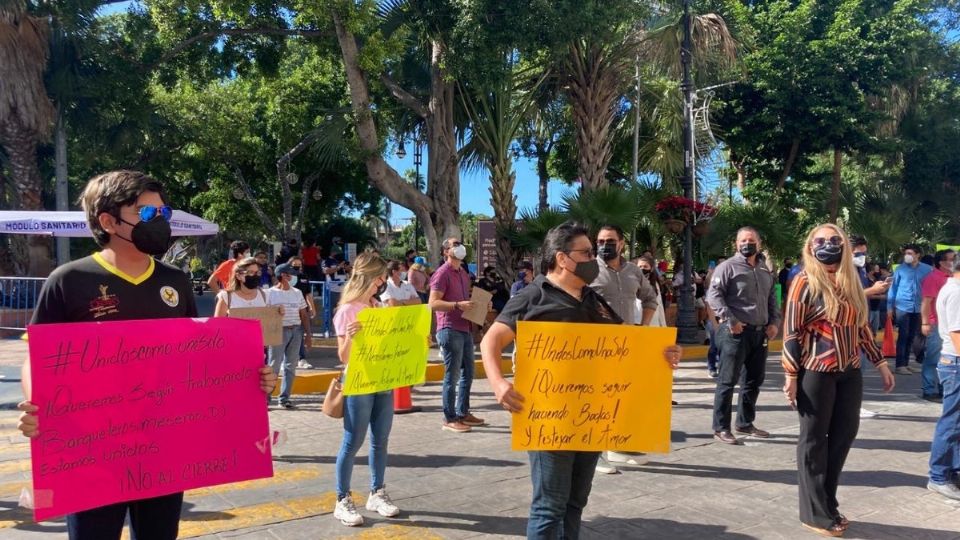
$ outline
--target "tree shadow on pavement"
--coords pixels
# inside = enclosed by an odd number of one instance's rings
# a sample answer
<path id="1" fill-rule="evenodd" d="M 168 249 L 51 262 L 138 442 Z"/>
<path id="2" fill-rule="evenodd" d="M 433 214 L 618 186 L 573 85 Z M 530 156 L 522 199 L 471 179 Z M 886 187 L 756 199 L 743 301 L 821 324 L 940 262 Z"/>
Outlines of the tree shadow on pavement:
<path id="1" fill-rule="evenodd" d="M 931 441 L 925 441 L 893 440 L 885 439 L 857 439 L 854 443 L 853 448 L 860 449 L 911 452 L 929 454 L 931 447 Z"/>
<path id="2" fill-rule="evenodd" d="M 753 540 L 754 536 L 728 531 L 726 526 L 717 524 L 685 523 L 670 520 L 653 518 L 631 518 L 627 519 L 602 517 L 585 523 L 580 536 L 585 540 L 596 539 L 660 538 L 674 540 L 688 539 L 692 540 L 713 539 L 738 540 Z"/>
<path id="3" fill-rule="evenodd" d="M 66 533 L 66 526 L 63 518 L 58 518 L 55 520 L 36 523 L 34 519 L 32 510 L 19 506 L 18 501 L 0 501 L 0 520 L 17 522 L 11 528 L 15 530 L 24 531 L 46 533 L 57 533 L 62 534 Z"/>
<path id="4" fill-rule="evenodd" d="M 690 476 L 705 479 L 720 478 L 743 481 L 753 481 L 791 485 L 797 485 L 797 473 L 796 469 L 780 470 L 764 470 L 716 466 L 700 464 L 664 463 L 651 462 L 644 466 L 643 471 L 649 474 L 657 474 Z M 848 471 L 841 473 L 840 486 L 857 486 L 881 488 L 888 487 L 924 487 L 928 479 L 924 476 L 895 471 L 875 470 L 877 471 Z"/>
<path id="5" fill-rule="evenodd" d="M 960 532 L 956 531 L 929 529 L 855 521 L 850 526 L 844 538 L 855 539 L 883 540 L 892 539 L 955 540 L 960 538 Z"/>

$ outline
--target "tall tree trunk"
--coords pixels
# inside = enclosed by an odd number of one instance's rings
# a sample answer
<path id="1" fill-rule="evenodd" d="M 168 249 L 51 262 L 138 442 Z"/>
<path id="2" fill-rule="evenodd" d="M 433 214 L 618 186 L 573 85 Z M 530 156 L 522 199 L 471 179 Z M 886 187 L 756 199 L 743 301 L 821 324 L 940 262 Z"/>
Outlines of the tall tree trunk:
<path id="1" fill-rule="evenodd" d="M 839 213 L 839 206 L 841 179 L 843 152 L 839 147 L 834 146 L 834 158 L 832 178 L 832 187 L 829 201 L 830 219 L 830 223 L 836 223 Z"/>
<path id="2" fill-rule="evenodd" d="M 605 57 L 605 52 L 602 47 L 578 41 L 571 44 L 567 60 L 568 81 L 567 90 L 574 118 L 576 143 L 578 154 L 578 170 L 583 190 L 587 191 L 607 186 L 606 171 L 612 156 L 611 131 L 616 112 L 615 105 L 619 95 L 619 75 Z"/>
<path id="3" fill-rule="evenodd" d="M 520 260 L 520 253 L 512 248 L 507 232 L 516 228 L 517 199 L 513 192 L 516 180 L 516 176 L 508 162 L 493 167 L 490 189 L 491 202 L 494 212 L 494 221 L 497 232 L 497 272 L 507 283 L 511 283 L 515 280 L 517 267 Z"/>
<path id="4" fill-rule="evenodd" d="M 354 118 L 359 142 L 364 152 L 364 160 L 371 184 L 390 200 L 411 210 L 418 219 L 423 231 L 430 260 L 434 263 L 439 262 L 442 239 L 448 236 L 459 236 L 459 180 L 453 119 L 453 84 L 445 82 L 440 70 L 442 47 L 434 46 L 431 69 L 432 91 L 429 111 L 418 111 L 427 122 L 429 159 L 427 195 L 422 193 L 407 181 L 383 159 L 377 127 L 371 112 L 371 102 L 367 76 L 360 66 L 359 53 L 355 36 L 347 30 L 339 14 L 334 9 L 331 13 L 342 54 L 349 87 Z M 391 87 L 395 95 L 399 92 Z"/>
<path id="5" fill-rule="evenodd" d="M 550 178 L 547 166 L 548 165 L 549 151 L 543 152 L 541 151 L 543 147 L 538 145 L 537 156 L 537 171 L 539 182 L 539 189 L 538 208 L 541 212 L 547 210 L 549 206 L 548 199 L 548 189 Z"/>
<path id="6" fill-rule="evenodd" d="M 37 163 L 36 147 L 37 143 L 35 134 L 23 128 L 16 117 L 12 117 L 0 124 L 0 140 L 8 156 L 15 204 L 19 210 L 42 210 L 42 181 Z M 50 239 L 44 236 L 32 235 L 26 238 L 21 235 L 15 235 L 11 240 L 14 256 L 14 266 L 19 275 L 44 276 L 51 271 Z"/>
<path id="7" fill-rule="evenodd" d="M 776 192 L 779 193 L 784 188 L 785 183 L 791 172 L 797 156 L 801 140 L 798 138 L 794 138 L 792 142 L 790 150 L 782 172 L 776 187 Z"/>

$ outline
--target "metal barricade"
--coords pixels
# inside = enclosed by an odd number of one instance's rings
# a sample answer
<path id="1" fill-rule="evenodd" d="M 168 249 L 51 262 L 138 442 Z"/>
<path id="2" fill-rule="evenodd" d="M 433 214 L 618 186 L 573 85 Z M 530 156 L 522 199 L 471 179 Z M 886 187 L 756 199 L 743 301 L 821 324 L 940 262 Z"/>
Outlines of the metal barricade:
<path id="1" fill-rule="evenodd" d="M 333 315 L 336 309 L 336 305 L 339 300 L 340 291 L 346 281 L 335 281 L 331 282 L 323 281 L 309 281 L 311 287 L 311 291 L 315 298 L 319 296 L 321 300 L 322 307 L 318 315 L 322 316 L 319 327 L 321 333 L 326 337 L 337 337 L 332 325 Z"/>
<path id="2" fill-rule="evenodd" d="M 32 318 L 39 294 L 46 278 L 22 277 L 0 277 L 0 329 L 6 337 L 16 336 L 24 331 Z"/>

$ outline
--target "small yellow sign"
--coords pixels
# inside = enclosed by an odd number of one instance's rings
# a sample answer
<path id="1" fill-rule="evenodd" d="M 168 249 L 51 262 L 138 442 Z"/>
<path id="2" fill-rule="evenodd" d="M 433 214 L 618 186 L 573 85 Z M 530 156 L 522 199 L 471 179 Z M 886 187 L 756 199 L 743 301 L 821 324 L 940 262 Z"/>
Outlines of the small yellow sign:
<path id="1" fill-rule="evenodd" d="M 425 379 L 431 311 L 427 305 L 416 305 L 387 308 L 361 310 L 357 315 L 362 329 L 354 336 L 350 352 L 350 357 L 343 385 L 343 395 L 355 395 L 368 394 L 423 383 Z"/>
<path id="2" fill-rule="evenodd" d="M 517 330 L 515 390 L 525 397 L 522 411 L 513 415 L 512 449 L 517 451 L 538 450 L 669 452 L 671 415 L 672 371 L 663 356 L 664 349 L 675 342 L 677 329 L 641 326 L 520 321 Z"/>

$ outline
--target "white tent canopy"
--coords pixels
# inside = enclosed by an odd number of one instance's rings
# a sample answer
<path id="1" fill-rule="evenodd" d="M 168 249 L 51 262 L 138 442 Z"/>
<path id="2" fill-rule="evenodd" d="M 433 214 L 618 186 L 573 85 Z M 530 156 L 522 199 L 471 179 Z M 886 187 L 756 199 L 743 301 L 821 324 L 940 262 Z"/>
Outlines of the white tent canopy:
<path id="1" fill-rule="evenodd" d="M 0 234 L 36 234 L 60 237 L 92 237 L 83 211 L 0 211 Z M 218 234 L 219 229 L 218 225 L 186 212 L 174 209 L 172 218 L 170 222 L 173 236 L 201 236 Z"/>

